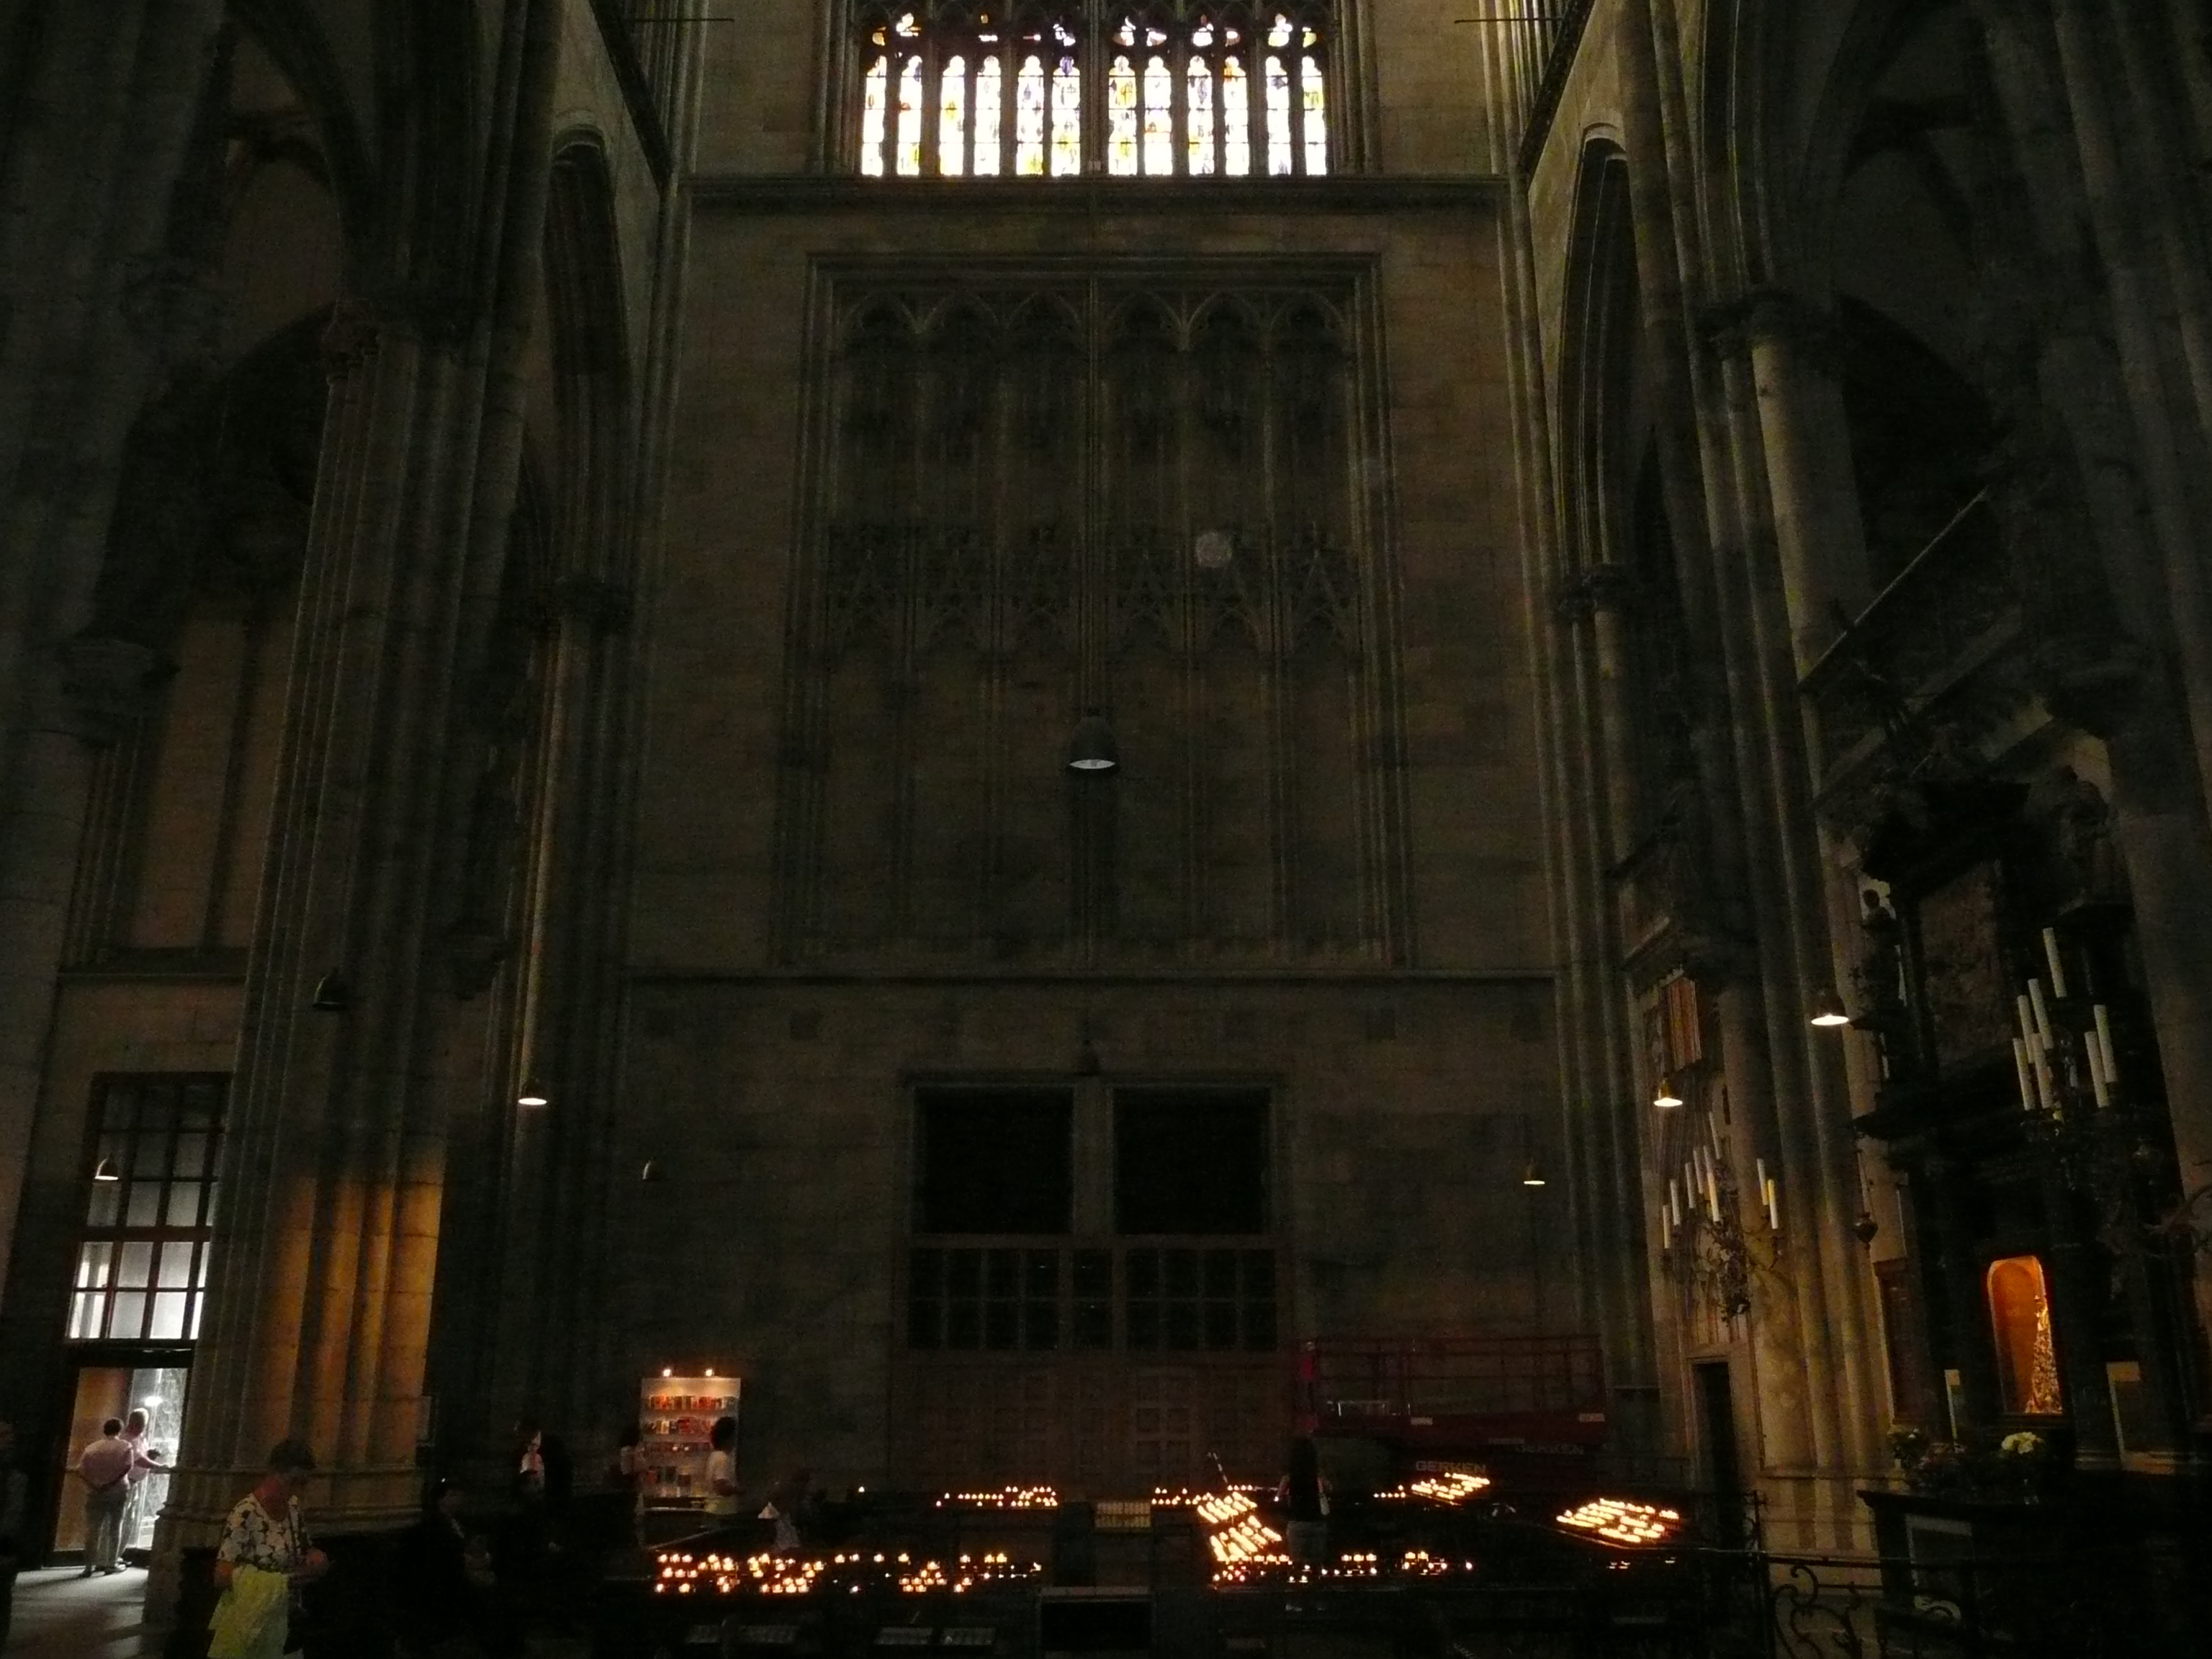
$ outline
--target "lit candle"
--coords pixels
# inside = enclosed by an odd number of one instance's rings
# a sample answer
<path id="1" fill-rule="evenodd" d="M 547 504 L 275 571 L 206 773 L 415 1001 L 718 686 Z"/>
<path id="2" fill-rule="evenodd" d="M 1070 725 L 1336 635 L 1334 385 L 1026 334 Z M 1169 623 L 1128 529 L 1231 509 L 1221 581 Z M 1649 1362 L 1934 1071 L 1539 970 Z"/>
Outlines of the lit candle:
<path id="1" fill-rule="evenodd" d="M 1759 1158 L 1754 1160 L 1758 1189 L 1762 1195 L 1769 1185 L 1763 1158 Z"/>
<path id="2" fill-rule="evenodd" d="M 2069 995 L 2055 928 L 2047 927 L 2042 930 L 2042 939 L 2050 969 L 2053 992 L 2057 998 L 2063 1000 Z"/>
<path id="3" fill-rule="evenodd" d="M 1770 1177 L 1763 1181 L 1763 1188 L 1771 1230 L 1778 1236 L 1780 1230 L 1778 1206 L 1778 1189 L 1775 1180 Z"/>
<path id="4" fill-rule="evenodd" d="M 2100 1050 L 2106 1070 L 2106 1082 L 2117 1085 L 2116 1052 L 2113 1044 L 2106 1006 L 2100 1003 L 2094 1006 L 2094 1027 L 2100 1041 Z"/>
<path id="5" fill-rule="evenodd" d="M 2015 1063 L 2021 1103 L 2024 1110 L 2033 1111 L 2037 1104 L 2034 1086 L 2032 1079 L 2027 1039 L 2016 1036 L 2010 1040 Z"/>

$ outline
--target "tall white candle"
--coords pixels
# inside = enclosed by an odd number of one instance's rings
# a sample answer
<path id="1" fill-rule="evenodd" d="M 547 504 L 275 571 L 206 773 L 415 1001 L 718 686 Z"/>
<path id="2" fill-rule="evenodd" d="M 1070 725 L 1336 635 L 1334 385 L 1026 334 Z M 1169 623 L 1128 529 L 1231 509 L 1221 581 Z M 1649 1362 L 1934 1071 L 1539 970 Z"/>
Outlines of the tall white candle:
<path id="1" fill-rule="evenodd" d="M 1771 1178 L 1765 1178 L 1761 1184 L 1771 1231 L 1778 1235 L 1780 1229 L 1778 1206 L 1778 1190 L 1776 1182 Z"/>
<path id="2" fill-rule="evenodd" d="M 2054 994 L 2063 1000 L 2069 995 L 2055 929 L 2048 927 L 2042 930 L 2042 939 L 2050 969 Z"/>
<path id="3" fill-rule="evenodd" d="M 2094 1006 L 2094 1027 L 2100 1040 L 2100 1051 L 2106 1067 L 2106 1082 L 2116 1085 L 2119 1080 L 2117 1074 L 2116 1053 L 2113 1044 L 2106 1006 L 2100 1003 Z"/>
<path id="4" fill-rule="evenodd" d="M 2100 1109 L 2108 1108 L 2111 1103 L 2107 1084 L 2108 1060 L 2104 1053 L 2100 1034 L 2094 1027 L 2085 1034 L 2087 1062 L 2095 1103 Z"/>
<path id="5" fill-rule="evenodd" d="M 2035 1082 L 2028 1075 L 2027 1054 L 2027 1038 L 2015 1036 L 2012 1041 L 2012 1068 L 2020 1073 L 2020 1109 L 2026 1113 L 2035 1110 Z"/>
<path id="6" fill-rule="evenodd" d="M 2033 977 L 2029 982 L 2029 992 L 2034 1016 L 2036 1031 L 2042 1048 L 2047 1052 L 2051 1046 L 2052 1029 L 2048 1016 L 2041 981 Z"/>

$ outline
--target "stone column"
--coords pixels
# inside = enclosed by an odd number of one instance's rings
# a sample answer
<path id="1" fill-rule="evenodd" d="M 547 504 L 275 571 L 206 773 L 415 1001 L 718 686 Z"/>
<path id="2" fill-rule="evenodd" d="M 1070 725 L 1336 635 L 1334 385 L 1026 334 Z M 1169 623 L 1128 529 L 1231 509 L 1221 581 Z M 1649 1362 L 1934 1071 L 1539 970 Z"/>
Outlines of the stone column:
<path id="1" fill-rule="evenodd" d="M 1778 290 L 1754 293 L 1742 308 L 1741 337 L 1748 348 L 1771 518 L 1788 611 L 1793 659 L 1801 679 L 1838 634 L 1844 618 L 1856 616 L 1870 598 L 1864 538 L 1840 395 L 1821 349 L 1823 323 L 1802 300 Z"/>
<path id="2" fill-rule="evenodd" d="M 395 1524 L 416 1512 L 415 1449 L 437 1240 L 447 1106 L 425 1085 L 434 1030 L 424 1004 L 438 990 L 425 940 L 444 828 L 434 809 L 443 764 L 476 415 L 464 340 L 435 317 L 345 302 L 326 336 L 331 377 L 256 943 L 249 963 L 240 1061 L 221 1170 L 225 1204 L 178 1471 L 159 1552 L 171 1571 L 178 1546 L 205 1542 L 279 1437 L 304 1437 L 322 1463 L 308 1504 L 324 1531 Z M 314 1009 L 317 983 L 334 973 L 345 985 L 343 1011 Z"/>

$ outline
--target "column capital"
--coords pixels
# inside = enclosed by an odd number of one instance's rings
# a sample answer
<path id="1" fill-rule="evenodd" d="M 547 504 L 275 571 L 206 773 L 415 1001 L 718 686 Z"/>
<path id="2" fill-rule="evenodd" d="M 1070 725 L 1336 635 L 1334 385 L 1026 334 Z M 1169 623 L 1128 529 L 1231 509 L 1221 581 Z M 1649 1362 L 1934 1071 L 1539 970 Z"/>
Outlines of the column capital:
<path id="1" fill-rule="evenodd" d="M 477 317 L 473 309 L 456 295 L 405 290 L 345 295 L 335 303 L 319 343 L 324 365 L 331 380 L 342 378 L 374 357 L 387 338 L 404 338 L 447 350 L 458 347 L 473 326 Z"/>
<path id="2" fill-rule="evenodd" d="M 549 625 L 577 624 L 598 632 L 614 632 L 627 625 L 634 611 L 634 592 L 626 586 L 592 577 L 575 576 L 556 580 L 541 590 L 537 599 L 538 612 Z"/>
<path id="3" fill-rule="evenodd" d="M 1625 565 L 1607 562 L 1583 568 L 1561 582 L 1554 592 L 1553 608 L 1555 618 L 1565 626 L 1590 620 L 1600 612 L 1620 613 L 1633 607 L 1641 585 L 1634 572 Z"/>
<path id="4" fill-rule="evenodd" d="M 1818 306 L 1796 291 L 1775 287 L 1759 287 L 1705 308 L 1700 319 L 1705 341 L 1723 356 L 1747 355 L 1761 343 L 1777 343 L 1797 346 L 1811 366 L 1832 371 L 1838 325 L 1832 310 Z"/>

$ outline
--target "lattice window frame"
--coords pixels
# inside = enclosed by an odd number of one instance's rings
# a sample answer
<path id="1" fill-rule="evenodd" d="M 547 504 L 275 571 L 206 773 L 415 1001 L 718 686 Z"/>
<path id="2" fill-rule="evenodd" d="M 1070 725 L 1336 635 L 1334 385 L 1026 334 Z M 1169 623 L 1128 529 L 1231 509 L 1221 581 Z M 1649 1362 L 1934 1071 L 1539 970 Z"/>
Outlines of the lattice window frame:
<path id="1" fill-rule="evenodd" d="M 90 1169 L 110 1164 L 119 1177 L 109 1182 L 90 1178 L 64 1335 L 66 1342 L 186 1343 L 197 1339 L 204 1312 L 219 1184 L 218 1170 L 229 1078 L 209 1073 L 111 1073 L 94 1079 L 93 1109 L 94 1139 Z"/>

